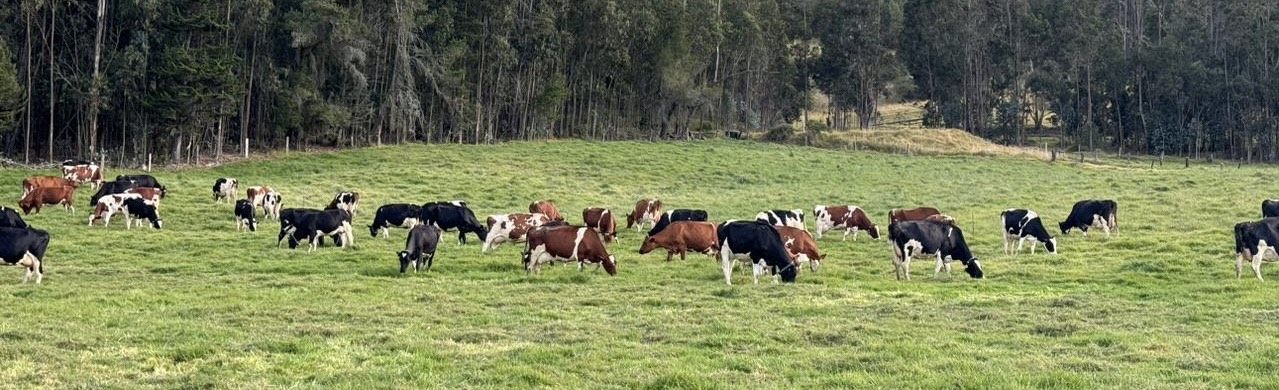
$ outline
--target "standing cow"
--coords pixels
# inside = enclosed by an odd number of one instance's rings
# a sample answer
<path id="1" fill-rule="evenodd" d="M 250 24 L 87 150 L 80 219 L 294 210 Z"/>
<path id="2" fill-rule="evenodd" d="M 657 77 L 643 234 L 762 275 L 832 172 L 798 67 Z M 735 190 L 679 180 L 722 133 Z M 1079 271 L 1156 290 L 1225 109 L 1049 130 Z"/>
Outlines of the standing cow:
<path id="1" fill-rule="evenodd" d="M 1083 231 L 1083 235 L 1087 237 L 1088 230 L 1093 227 L 1101 227 L 1108 238 L 1113 230 L 1118 235 L 1117 218 L 1117 203 L 1113 200 L 1083 200 L 1076 203 L 1067 219 L 1058 224 L 1063 235 L 1068 234 L 1069 229 L 1078 228 Z"/>
<path id="2" fill-rule="evenodd" d="M 91 187 L 95 189 L 99 187 L 103 184 L 103 169 L 95 163 L 82 160 L 78 161 L 72 160 L 65 160 L 62 164 L 63 177 L 78 184 L 82 184 L 86 182 L 91 183 Z"/>
<path id="3" fill-rule="evenodd" d="M 234 178 L 224 178 L 217 178 L 212 188 L 213 198 L 218 204 L 224 201 L 230 201 L 234 197 L 238 190 L 238 180 Z"/>
<path id="4" fill-rule="evenodd" d="M 686 259 L 686 253 L 690 251 L 704 253 L 710 256 L 715 256 L 719 250 L 719 243 L 715 225 L 709 222 L 691 221 L 679 221 L 671 224 L 656 235 L 647 237 L 642 244 L 639 253 L 646 254 L 657 248 L 665 248 L 668 253 L 665 261 L 671 261 L 674 254 L 679 254 L 682 261 Z"/>
<path id="5" fill-rule="evenodd" d="M 27 270 L 22 279 L 22 284 L 26 284 L 31 275 L 35 273 L 35 284 L 41 284 L 44 271 L 43 264 L 50 237 L 48 233 L 42 230 L 26 228 L 0 227 L 0 260 L 7 264 L 24 266 Z"/>
<path id="6" fill-rule="evenodd" d="M 131 229 L 136 220 L 140 227 L 142 222 L 149 222 L 153 228 L 158 230 L 162 228 L 162 221 L 157 213 L 155 204 L 147 201 L 141 198 L 130 198 L 125 200 L 121 209 L 125 212 L 126 222 L 126 229 Z"/>
<path id="7" fill-rule="evenodd" d="M 1033 255 L 1037 243 L 1043 243 L 1047 252 L 1057 255 L 1057 242 L 1043 225 L 1040 217 L 1033 211 L 1022 209 L 1008 209 L 1000 213 L 1003 234 L 1004 250 L 1006 254 L 1010 253 L 1015 254 L 1020 252 L 1022 245 L 1028 238 L 1032 240 L 1031 249 Z M 1014 250 L 1011 244 L 1013 240 L 1018 240 Z"/>
<path id="8" fill-rule="evenodd" d="M 262 207 L 264 210 L 264 217 L 270 219 L 279 219 L 282 207 L 282 196 L 279 192 L 272 190 L 265 194 L 262 199 Z"/>
<path id="9" fill-rule="evenodd" d="M 553 221 L 563 221 L 564 219 L 558 210 L 553 200 L 539 200 L 532 202 L 529 206 L 529 213 L 537 213 L 544 214 Z"/>
<path id="10" fill-rule="evenodd" d="M 255 232 L 257 223 L 256 217 L 253 205 L 246 199 L 238 199 L 235 204 L 234 214 L 237 221 L 237 231 L 241 231 L 246 227 L 250 232 Z"/>
<path id="11" fill-rule="evenodd" d="M 943 266 L 949 274 L 951 261 L 958 260 L 967 267 L 965 271 L 973 278 L 978 279 L 983 278 L 984 274 L 977 257 L 973 256 L 965 240 L 961 229 L 951 224 L 924 220 L 895 222 L 889 225 L 889 237 L 893 244 L 895 272 L 898 280 L 910 280 L 909 266 L 913 257 L 919 255 L 935 255 L 937 259 L 936 267 L 933 274 L 936 278 Z"/>
<path id="12" fill-rule="evenodd" d="M 824 232 L 831 230 L 845 230 L 842 241 L 846 241 L 851 233 L 855 242 L 858 230 L 865 230 L 874 241 L 880 239 L 880 231 L 861 207 L 853 205 L 840 205 L 834 206 L 818 205 L 814 207 L 815 231 L 815 238 L 820 240 Z"/>
<path id="13" fill-rule="evenodd" d="M 419 213 L 419 222 L 425 224 L 432 224 L 444 231 L 458 229 L 458 245 L 466 244 L 466 233 L 473 233 L 482 241 L 486 240 L 488 231 L 478 220 L 470 208 L 451 202 L 431 202 L 423 205 Z"/>
<path id="14" fill-rule="evenodd" d="M 638 232 L 642 231 L 644 225 L 647 224 L 655 225 L 657 221 L 663 213 L 663 205 L 661 201 L 657 199 L 641 199 L 636 203 L 632 212 L 627 215 L 627 229 L 635 226 Z"/>
<path id="15" fill-rule="evenodd" d="M 360 198 L 360 194 L 357 192 L 344 191 L 342 192 L 338 192 L 330 203 L 325 209 L 327 210 L 338 209 L 347 211 L 354 215 L 357 211 Z"/>
<path id="16" fill-rule="evenodd" d="M 788 226 L 800 229 L 806 230 L 804 219 L 804 212 L 800 209 L 792 210 L 769 210 L 763 211 L 757 214 L 755 219 L 775 226 Z"/>
<path id="17" fill-rule="evenodd" d="M 34 189 L 40 187 L 61 187 L 66 186 L 77 187 L 79 183 L 60 177 L 47 176 L 35 176 L 26 178 L 22 180 L 23 196 L 24 197 Z"/>
<path id="18" fill-rule="evenodd" d="M 775 226 L 784 244 L 794 263 L 798 266 L 808 263 L 812 271 L 816 272 L 825 258 L 825 255 L 820 252 L 812 236 L 805 230 L 787 226 Z"/>
<path id="19" fill-rule="evenodd" d="M 513 213 L 509 214 L 490 215 L 486 220 L 488 232 L 481 252 L 485 253 L 508 241 L 522 242 L 526 240 L 527 234 L 530 230 L 547 224 L 551 222 L 549 218 L 543 214 L 537 213 Z"/>
<path id="20" fill-rule="evenodd" d="M 669 225 L 674 222 L 683 221 L 702 221 L 704 222 L 708 220 L 708 214 L 705 210 L 683 209 L 676 209 L 674 210 L 669 210 L 662 214 L 659 219 L 649 231 L 647 236 L 653 236 L 659 233 Z"/>
<path id="21" fill-rule="evenodd" d="M 415 273 L 420 269 L 424 256 L 427 272 L 431 269 L 440 238 L 441 232 L 438 228 L 432 225 L 424 225 L 420 224 L 412 227 L 406 240 L 405 249 L 397 254 L 400 262 L 400 273 L 404 274 L 409 266 L 412 265 Z"/>
<path id="22" fill-rule="evenodd" d="M 616 276 L 616 261 L 613 255 L 610 255 L 601 239 L 589 228 L 582 226 L 561 225 L 551 227 L 545 226 L 534 229 L 528 234 L 527 245 L 522 257 L 525 268 L 528 273 L 540 274 L 541 265 L 555 261 L 570 262 L 577 262 L 579 273 L 587 263 L 597 263 L 597 270 L 601 265 L 610 276 Z"/>
<path id="23" fill-rule="evenodd" d="M 1235 225 L 1234 229 L 1236 253 L 1236 278 L 1240 280 L 1245 261 L 1250 262 L 1255 275 L 1258 280 L 1263 280 L 1261 273 L 1261 265 L 1263 261 L 1273 261 L 1279 259 L 1279 252 L 1276 252 L 1276 247 L 1279 243 L 1279 218 L 1272 217 L 1253 222 L 1244 222 Z"/>
<path id="24" fill-rule="evenodd" d="M 782 282 L 789 283 L 795 282 L 798 271 L 777 230 L 773 225 L 758 221 L 729 221 L 720 225 L 717 230 L 717 236 L 720 241 L 720 259 L 726 283 L 731 285 L 731 275 L 734 264 L 739 260 L 752 262 L 754 282 L 758 285 L 758 278 L 770 267 L 780 274 Z"/>
<path id="25" fill-rule="evenodd" d="M 616 239 L 617 235 L 616 221 L 610 209 L 604 208 L 593 207 L 584 209 L 582 213 L 584 224 L 588 227 L 593 229 L 602 235 L 605 242 L 609 243 Z"/>
<path id="26" fill-rule="evenodd" d="M 420 223 L 419 217 L 421 206 L 410 204 L 386 204 L 377 209 L 373 223 L 368 226 L 372 237 L 376 238 L 380 233 L 384 236 L 389 238 L 389 227 L 397 227 L 411 229 Z"/>
<path id="27" fill-rule="evenodd" d="M 37 214 L 43 206 L 51 204 L 61 204 L 66 211 L 74 213 L 73 199 L 76 187 L 70 186 L 63 186 L 59 187 L 37 187 L 26 195 L 19 203 L 25 215 L 34 209 Z"/>

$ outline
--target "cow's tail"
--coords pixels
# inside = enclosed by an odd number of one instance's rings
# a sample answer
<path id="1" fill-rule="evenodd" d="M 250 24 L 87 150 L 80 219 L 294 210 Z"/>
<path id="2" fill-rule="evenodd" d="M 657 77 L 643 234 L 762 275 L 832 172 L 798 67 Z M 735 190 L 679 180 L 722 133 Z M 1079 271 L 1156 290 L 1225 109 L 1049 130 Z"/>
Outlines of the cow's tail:
<path id="1" fill-rule="evenodd" d="M 1119 231 L 1117 223 L 1117 217 L 1118 207 L 1117 203 L 1114 203 L 1111 210 L 1108 223 L 1111 229 L 1115 235 L 1118 235 Z"/>

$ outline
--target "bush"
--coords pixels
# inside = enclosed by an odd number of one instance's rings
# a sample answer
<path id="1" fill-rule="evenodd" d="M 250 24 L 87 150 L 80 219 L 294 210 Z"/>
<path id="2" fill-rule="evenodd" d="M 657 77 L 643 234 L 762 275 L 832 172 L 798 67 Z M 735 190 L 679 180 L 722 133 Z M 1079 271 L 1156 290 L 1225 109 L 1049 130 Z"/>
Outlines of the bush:
<path id="1" fill-rule="evenodd" d="M 767 142 L 784 143 L 791 139 L 794 134 L 794 129 L 788 125 L 780 125 L 770 129 L 763 135 L 762 140 Z"/>

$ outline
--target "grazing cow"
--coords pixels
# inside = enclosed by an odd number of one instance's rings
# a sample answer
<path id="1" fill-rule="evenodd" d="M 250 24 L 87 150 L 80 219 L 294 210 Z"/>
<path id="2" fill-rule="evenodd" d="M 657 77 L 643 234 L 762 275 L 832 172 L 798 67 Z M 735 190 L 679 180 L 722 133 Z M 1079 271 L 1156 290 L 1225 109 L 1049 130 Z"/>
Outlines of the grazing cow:
<path id="1" fill-rule="evenodd" d="M 627 215 L 627 230 L 634 225 L 639 233 L 645 224 L 655 224 L 663 213 L 663 205 L 661 201 L 657 199 L 642 199 L 637 202 L 633 211 Z"/>
<path id="2" fill-rule="evenodd" d="M 612 242 L 617 236 L 616 221 L 610 209 L 604 208 L 593 207 L 584 209 L 582 213 L 583 219 L 585 226 L 593 229 L 602 235 L 606 243 Z"/>
<path id="3" fill-rule="evenodd" d="M 268 193 L 273 191 L 271 187 L 263 186 L 252 186 L 247 188 L 246 193 L 246 197 L 254 207 L 264 206 L 264 200 L 267 194 Z"/>
<path id="4" fill-rule="evenodd" d="M 159 183 L 157 179 L 150 175 L 121 175 L 116 177 L 116 181 L 125 181 L 132 182 L 135 187 L 147 187 L 158 188 L 164 191 L 165 187 Z"/>
<path id="5" fill-rule="evenodd" d="M 417 205 L 409 204 L 386 204 L 377 209 L 373 223 L 369 226 L 371 236 L 376 238 L 379 233 L 389 238 L 389 227 L 397 227 L 411 229 L 420 223 L 419 218 L 421 207 Z"/>
<path id="6" fill-rule="evenodd" d="M 702 221 L 704 222 L 708 220 L 708 215 L 705 210 L 683 209 L 676 209 L 667 211 L 659 217 L 658 222 L 654 224 L 654 227 L 648 232 L 647 236 L 653 236 L 659 233 L 671 223 L 681 221 Z"/>
<path id="7" fill-rule="evenodd" d="M 0 227 L 7 227 L 26 228 L 28 226 L 15 209 L 2 206 L 0 206 Z"/>
<path id="8" fill-rule="evenodd" d="M 328 210 L 337 209 L 349 211 L 353 216 L 356 213 L 360 197 L 359 192 L 345 192 L 338 192 L 330 203 L 325 209 Z"/>
<path id="9" fill-rule="evenodd" d="M 804 219 L 804 212 L 799 208 L 794 210 L 775 210 L 763 211 L 757 214 L 755 219 L 775 226 L 788 226 L 806 230 Z"/>
<path id="10" fill-rule="evenodd" d="M 308 252 L 314 251 L 319 244 L 321 236 L 332 236 L 339 247 L 346 247 L 353 244 L 353 230 L 351 224 L 351 215 L 347 210 L 335 209 L 331 210 L 324 210 L 318 213 L 301 214 L 295 222 L 295 229 L 290 237 L 290 248 L 294 250 L 304 237 L 310 244 Z"/>
<path id="11" fill-rule="evenodd" d="M 43 206 L 53 204 L 61 204 L 69 212 L 74 212 L 73 199 L 76 187 L 70 186 L 63 186 L 59 187 L 38 187 L 24 197 L 18 204 L 25 214 L 29 214 L 33 208 L 38 214 Z"/>
<path id="12" fill-rule="evenodd" d="M 808 263 L 812 271 L 816 272 L 825 258 L 825 255 L 821 253 L 811 235 L 805 230 L 788 226 L 775 226 L 787 250 L 796 266 L 800 266 L 804 263 Z"/>
<path id="13" fill-rule="evenodd" d="M 256 232 L 256 217 L 253 205 L 246 199 L 240 199 L 236 201 L 234 212 L 237 222 L 237 231 L 241 231 L 247 226 L 248 230 L 252 232 Z"/>
<path id="14" fill-rule="evenodd" d="M 102 170 L 97 164 L 87 161 L 82 161 L 67 160 L 62 163 L 63 178 L 81 184 L 87 182 L 91 183 L 92 188 L 97 188 L 103 184 L 103 174 Z"/>
<path id="15" fill-rule="evenodd" d="M 400 273 L 404 274 L 410 264 L 413 266 L 415 274 L 419 270 L 421 265 L 423 256 L 425 256 L 426 269 L 429 272 L 433 264 L 433 260 L 441 235 L 441 231 L 436 227 L 432 225 L 415 225 L 410 231 L 406 241 L 405 249 L 398 254 L 400 265 Z"/>
<path id="16" fill-rule="evenodd" d="M 466 243 L 466 233 L 474 233 L 482 241 L 486 240 L 488 231 L 478 220 L 470 208 L 451 203 L 432 202 L 423 205 L 419 214 L 419 222 L 425 224 L 432 224 L 444 231 L 458 228 L 458 241 L 459 245 Z"/>
<path id="17" fill-rule="evenodd" d="M 1076 203 L 1067 219 L 1058 224 L 1063 235 L 1068 234 L 1069 229 L 1078 228 L 1083 231 L 1083 235 L 1087 237 L 1088 230 L 1093 227 L 1101 227 L 1108 238 L 1112 231 L 1118 234 L 1117 219 L 1117 203 L 1113 200 L 1083 200 Z"/>
<path id="18" fill-rule="evenodd" d="M 486 219 L 488 232 L 481 252 L 485 253 L 505 242 L 512 241 L 520 242 L 525 240 L 528 232 L 532 229 L 545 225 L 551 222 L 549 218 L 543 214 L 513 213 L 509 214 L 491 215 Z"/>
<path id="19" fill-rule="evenodd" d="M 1000 214 L 1003 232 L 1004 252 L 1015 254 L 1020 252 L 1022 245 L 1028 238 L 1032 239 L 1031 254 L 1034 254 L 1036 244 L 1042 242 L 1049 253 L 1057 254 L 1057 245 L 1056 241 L 1043 225 L 1041 218 L 1033 211 L 1022 209 L 1007 209 Z M 1014 239 L 1019 240 L 1014 250 L 1011 244 Z"/>
<path id="20" fill-rule="evenodd" d="M 1279 199 L 1267 199 L 1262 201 L 1262 217 L 1265 218 L 1275 217 L 1279 217 Z"/>
<path id="21" fill-rule="evenodd" d="M 20 265 L 27 268 L 21 283 L 25 284 L 33 273 L 35 274 L 35 283 L 40 285 L 44 273 L 43 264 L 50 237 L 48 233 L 42 230 L 26 228 L 0 227 L 0 260 L 12 265 Z"/>
<path id="22" fill-rule="evenodd" d="M 56 187 L 69 186 L 76 187 L 79 183 L 60 177 L 47 176 L 35 176 L 26 178 L 22 181 L 23 197 L 36 188 L 41 187 Z"/>
<path id="23" fill-rule="evenodd" d="M 858 230 L 865 230 L 874 241 L 880 239 L 880 233 L 877 227 L 860 207 L 853 205 L 843 205 L 833 206 L 817 205 L 814 210 L 816 239 L 820 239 L 825 231 L 840 229 L 844 230 L 844 235 L 842 241 L 847 240 L 851 233 L 855 242 Z"/>
<path id="24" fill-rule="evenodd" d="M 564 220 L 553 200 L 537 200 L 529 205 L 529 213 L 537 213 L 544 214 L 553 221 L 560 221 Z"/>
<path id="25" fill-rule="evenodd" d="M 308 215 L 322 213 L 322 210 L 314 209 L 299 208 L 295 209 L 286 209 L 282 210 L 278 219 L 280 223 L 280 230 L 277 239 L 277 247 L 279 247 L 286 236 L 292 236 L 297 230 L 300 221 L 308 217 Z M 291 245 L 294 245 L 291 241 Z"/>
<path id="26" fill-rule="evenodd" d="M 938 209 L 931 207 L 918 207 L 920 208 L 908 209 L 891 209 L 889 213 L 889 223 L 904 221 L 910 221 L 925 220 L 929 216 L 941 214 L 941 213 Z"/>
<path id="27" fill-rule="evenodd" d="M 951 261 L 958 260 L 966 266 L 966 272 L 973 278 L 979 279 L 983 277 L 983 272 L 977 257 L 973 256 L 965 240 L 961 229 L 953 225 L 931 221 L 899 221 L 889 225 L 889 237 L 893 244 L 895 272 L 898 280 L 910 280 L 909 265 L 915 255 L 935 255 L 937 259 L 934 275 L 936 278 L 943 266 L 949 274 Z"/>
<path id="28" fill-rule="evenodd" d="M 95 194 L 91 196 L 89 205 L 92 207 L 97 205 L 99 199 L 105 196 L 125 193 L 130 189 L 137 187 L 136 183 L 129 181 L 115 181 L 102 184 L 95 193 Z"/>
<path id="29" fill-rule="evenodd" d="M 228 201 L 233 198 L 238 190 L 238 180 L 234 178 L 219 178 L 216 179 L 212 189 L 213 197 L 216 202 Z"/>
<path id="30" fill-rule="evenodd" d="M 1252 222 L 1243 222 L 1235 225 L 1234 230 L 1236 250 L 1236 279 L 1241 278 L 1244 261 L 1249 261 L 1258 280 L 1263 280 L 1260 267 L 1263 261 L 1273 261 L 1279 259 L 1279 252 L 1276 252 L 1276 243 L 1279 243 L 1279 218 L 1271 217 Z"/>
<path id="31" fill-rule="evenodd" d="M 105 196 L 98 200 L 93 212 L 89 218 L 88 226 L 92 226 L 95 221 L 104 220 L 103 227 L 109 226 L 110 218 L 116 213 L 124 211 L 124 205 L 126 200 L 131 199 L 141 199 L 141 195 L 130 193 L 124 194 L 113 194 Z"/>
<path id="32" fill-rule="evenodd" d="M 754 282 L 758 284 L 758 279 L 770 266 L 780 274 L 782 282 L 794 283 L 798 271 L 777 230 L 773 225 L 759 221 L 728 221 L 718 226 L 717 238 L 720 242 L 720 256 L 726 283 L 730 285 L 733 265 L 740 260 L 752 262 Z"/>
<path id="33" fill-rule="evenodd" d="M 149 222 L 153 228 L 158 230 L 162 228 L 162 222 L 157 213 L 155 205 L 139 198 L 124 199 L 122 210 L 125 211 L 126 223 L 126 229 L 130 229 L 136 220 L 140 227 L 142 222 Z"/>
<path id="34" fill-rule="evenodd" d="M 278 192 L 274 191 L 270 191 L 263 196 L 262 203 L 262 207 L 264 210 L 264 216 L 267 218 L 279 219 L 282 206 L 282 195 Z"/>
<path id="35" fill-rule="evenodd" d="M 715 256 L 719 250 L 719 244 L 715 224 L 709 222 L 691 221 L 679 221 L 671 224 L 656 235 L 647 237 L 642 244 L 639 253 L 646 254 L 659 247 L 668 250 L 666 261 L 671 261 L 674 254 L 679 254 L 682 260 L 686 260 L 686 252 L 691 251 L 704 253 L 710 256 Z"/>
<path id="36" fill-rule="evenodd" d="M 543 226 L 532 230 L 528 233 L 527 246 L 522 256 L 524 265 L 528 273 L 540 273 L 541 265 L 552 261 L 577 262 L 579 272 L 585 267 L 586 263 L 597 263 L 597 270 L 601 265 L 610 276 L 615 276 L 617 271 L 615 257 L 609 254 L 604 244 L 599 237 L 588 228 L 583 226 L 561 226 L 549 227 Z"/>
<path id="37" fill-rule="evenodd" d="M 135 193 L 140 195 L 144 200 L 158 208 L 160 200 L 165 196 L 166 191 L 162 189 L 150 187 L 135 187 L 125 191 L 125 193 Z"/>

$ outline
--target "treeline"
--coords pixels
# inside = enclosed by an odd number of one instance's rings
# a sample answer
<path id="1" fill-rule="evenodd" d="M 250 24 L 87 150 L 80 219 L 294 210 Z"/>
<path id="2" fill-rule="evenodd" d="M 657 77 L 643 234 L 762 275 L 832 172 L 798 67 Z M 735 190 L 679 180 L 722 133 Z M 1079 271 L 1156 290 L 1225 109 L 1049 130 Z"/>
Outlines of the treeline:
<path id="1" fill-rule="evenodd" d="M 20 161 L 101 156 L 136 164 L 152 153 L 158 161 L 186 161 L 194 154 L 238 153 L 244 138 L 254 150 L 307 145 L 342 147 L 408 142 L 482 143 L 503 140 L 572 137 L 599 139 L 685 139 L 731 130 L 753 131 L 800 121 L 817 90 L 831 97 L 830 124 L 842 128 L 874 126 L 883 101 L 926 100 L 925 125 L 956 127 L 1005 143 L 1026 143 L 1034 136 L 1055 136 L 1066 150 L 1091 149 L 1279 160 L 1279 121 L 1275 117 L 1279 54 L 1279 3 L 1215 0 L 587 0 L 200 0 L 180 1 L 120 0 L 17 0 L 0 9 L 0 148 L 7 158 Z"/>

